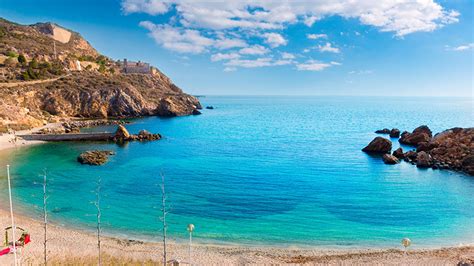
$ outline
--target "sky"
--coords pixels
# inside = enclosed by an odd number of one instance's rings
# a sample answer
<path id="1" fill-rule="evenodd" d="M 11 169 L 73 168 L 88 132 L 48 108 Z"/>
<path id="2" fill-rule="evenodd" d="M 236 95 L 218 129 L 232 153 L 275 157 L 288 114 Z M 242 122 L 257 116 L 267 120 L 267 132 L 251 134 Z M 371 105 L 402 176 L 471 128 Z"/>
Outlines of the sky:
<path id="1" fill-rule="evenodd" d="M 474 0 L 331 0 L 259 1 L 237 0 L 218 1 L 154 0 L 105 0 L 97 1 L 47 0 L 0 0 L 0 17 L 22 24 L 50 21 L 80 33 L 101 53 L 116 60 L 124 58 L 149 62 L 167 75 L 186 92 L 201 95 L 305 95 L 442 96 L 473 97 L 474 32 L 473 27 Z"/>

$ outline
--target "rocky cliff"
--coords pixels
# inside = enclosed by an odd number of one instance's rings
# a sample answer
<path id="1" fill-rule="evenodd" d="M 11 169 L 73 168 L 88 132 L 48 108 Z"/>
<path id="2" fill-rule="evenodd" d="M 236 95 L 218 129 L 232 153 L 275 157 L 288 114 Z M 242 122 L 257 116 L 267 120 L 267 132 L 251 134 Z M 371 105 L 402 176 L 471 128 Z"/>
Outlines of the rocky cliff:
<path id="1" fill-rule="evenodd" d="M 19 25 L 0 19 L 0 80 L 0 129 L 11 128 L 15 129 L 26 128 L 76 117 L 85 118 L 104 118 L 117 117 L 121 118 L 154 115 L 163 116 L 178 116 L 191 114 L 201 107 L 198 99 L 185 93 L 179 88 L 165 75 L 159 71 L 155 71 L 151 74 L 121 74 L 118 63 L 100 54 L 78 34 L 52 23 L 40 23 L 28 26 Z M 56 45 L 56 56 L 54 49 Z"/>

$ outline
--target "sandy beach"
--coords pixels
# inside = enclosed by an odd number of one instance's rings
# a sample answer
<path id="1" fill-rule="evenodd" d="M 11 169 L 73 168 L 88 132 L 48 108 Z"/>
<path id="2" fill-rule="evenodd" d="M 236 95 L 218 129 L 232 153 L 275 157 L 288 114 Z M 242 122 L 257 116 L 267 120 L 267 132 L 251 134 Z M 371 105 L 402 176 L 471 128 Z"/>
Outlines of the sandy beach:
<path id="1" fill-rule="evenodd" d="M 16 148 L 32 145 L 44 143 L 41 141 L 28 141 L 23 139 L 19 137 L 16 136 L 24 134 L 30 134 L 41 129 L 46 128 L 52 128 L 56 127 L 60 125 L 59 123 L 51 123 L 41 127 L 34 128 L 27 130 L 18 131 L 13 133 L 8 133 L 0 134 L 0 151 Z"/>
<path id="2" fill-rule="evenodd" d="M 410 249 L 406 254 L 400 249 L 333 250 L 321 249 L 300 249 L 261 247 L 249 247 L 233 245 L 192 244 L 192 264 L 197 265 L 245 265 L 249 264 L 260 265 L 278 264 L 339 265 L 457 265 L 460 261 L 474 263 L 474 246 L 468 246 L 437 249 Z M 48 225 L 48 263 L 54 264 L 83 265 L 92 265 L 97 263 L 97 237 L 92 233 L 69 229 L 55 225 Z M 160 264 L 162 257 L 162 244 L 106 237 L 102 237 L 102 250 L 103 262 L 108 265 L 120 264 L 135 265 L 149 264 L 154 265 Z M 33 265 L 40 265 L 43 261 L 43 227 L 42 223 L 27 217 L 16 215 L 15 220 L 17 225 L 30 231 L 32 242 L 22 249 L 19 254 L 22 264 Z M 188 245 L 170 242 L 167 247 L 168 260 L 176 259 L 186 266 L 188 259 Z M 3 229 L 10 224 L 10 216 L 8 211 L 0 210 L 0 225 Z M 13 254 L 0 257 L 0 265 L 13 265 Z"/>

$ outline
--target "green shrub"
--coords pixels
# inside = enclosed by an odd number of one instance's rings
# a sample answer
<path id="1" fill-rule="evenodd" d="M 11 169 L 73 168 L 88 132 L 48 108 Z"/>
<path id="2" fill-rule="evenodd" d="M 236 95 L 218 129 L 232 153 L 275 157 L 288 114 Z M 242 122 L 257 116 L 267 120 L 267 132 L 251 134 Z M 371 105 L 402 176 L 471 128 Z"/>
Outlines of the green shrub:
<path id="1" fill-rule="evenodd" d="M 38 67 L 38 63 L 36 59 L 32 59 L 34 60 L 30 61 L 29 66 L 29 68 L 37 69 Z"/>
<path id="2" fill-rule="evenodd" d="M 32 79 L 37 79 L 39 78 L 38 75 L 31 66 L 29 68 L 28 66 L 27 72 L 31 80 Z"/>
<path id="3" fill-rule="evenodd" d="M 98 69 L 98 70 L 100 73 L 104 73 L 106 70 L 105 66 L 101 64 Z"/>
<path id="4" fill-rule="evenodd" d="M 31 79 L 27 71 L 26 71 L 22 73 L 21 76 L 23 80 L 27 81 Z"/>
<path id="5" fill-rule="evenodd" d="M 47 70 L 52 68 L 52 65 L 48 62 L 41 62 L 43 63 L 39 63 L 39 69 L 47 69 Z"/>
<path id="6" fill-rule="evenodd" d="M 18 57 L 18 53 L 17 53 L 13 51 L 8 51 L 6 55 L 9 57 L 14 58 Z"/>
<path id="7" fill-rule="evenodd" d="M 25 65 L 26 63 L 26 59 L 24 55 L 22 54 L 21 53 L 18 57 L 18 61 L 21 65 Z"/>

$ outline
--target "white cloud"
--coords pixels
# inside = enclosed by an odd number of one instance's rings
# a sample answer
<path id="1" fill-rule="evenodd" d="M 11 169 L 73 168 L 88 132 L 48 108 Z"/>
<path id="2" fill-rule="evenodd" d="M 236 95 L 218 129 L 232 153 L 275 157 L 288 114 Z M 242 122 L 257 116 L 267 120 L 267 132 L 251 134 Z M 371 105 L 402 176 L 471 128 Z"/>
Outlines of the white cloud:
<path id="1" fill-rule="evenodd" d="M 232 72 L 237 70 L 237 68 L 233 67 L 226 67 L 222 70 L 225 72 Z"/>
<path id="2" fill-rule="evenodd" d="M 311 26 L 319 18 L 337 15 L 346 18 L 355 18 L 365 25 L 373 26 L 385 32 L 394 32 L 398 37 L 421 31 L 429 32 L 448 24 L 458 22 L 459 12 L 452 10 L 447 10 L 433 0 L 336 0 L 280 1 L 263 1 L 241 0 L 214 1 L 152 0 L 122 0 L 122 8 L 126 14 L 140 12 L 148 13 L 153 15 L 162 14 L 172 9 L 176 11 L 181 24 L 187 27 L 206 29 L 230 29 L 234 28 L 267 30 L 272 29 L 285 29 L 289 24 L 302 23 Z"/>
<path id="3" fill-rule="evenodd" d="M 369 75 L 374 73 L 374 71 L 372 70 L 356 70 L 358 71 L 353 70 L 353 71 L 348 72 L 349 74 L 354 75 Z"/>
<path id="4" fill-rule="evenodd" d="M 214 62 L 225 60 L 235 59 L 240 58 L 240 55 L 237 53 L 230 53 L 226 54 L 220 53 L 216 53 L 218 54 L 213 54 L 211 57 L 211 61 Z"/>
<path id="5" fill-rule="evenodd" d="M 225 63 L 223 65 L 236 67 L 251 68 L 262 67 L 267 66 L 271 66 L 272 64 L 272 59 L 268 57 L 264 57 L 266 58 L 248 59 L 233 59 Z"/>
<path id="6" fill-rule="evenodd" d="M 140 26 L 148 30 L 150 36 L 159 45 L 166 49 L 178 52 L 195 54 L 208 53 L 212 62 L 221 62 L 225 66 L 224 71 L 241 67 L 256 67 L 286 65 L 295 65 L 298 70 L 319 71 L 332 66 L 340 65 L 339 62 L 322 62 L 312 60 L 297 62 L 313 49 L 323 52 L 340 53 L 340 49 L 328 41 L 328 35 L 321 33 L 313 33 L 306 35 L 308 39 L 321 41 L 319 46 L 307 48 L 298 55 L 298 59 L 292 54 L 279 51 L 278 48 L 288 44 L 288 40 L 281 33 L 290 26 L 297 24 L 304 24 L 310 27 L 319 20 L 326 17 L 337 16 L 358 21 L 362 24 L 371 26 L 383 32 L 390 32 L 399 37 L 416 32 L 428 32 L 458 21 L 459 13 L 453 10 L 447 10 L 433 0 L 309 0 L 305 1 L 249 0 L 205 1 L 175 0 L 122 0 L 121 4 L 123 13 L 127 14 L 143 12 L 152 15 L 163 15 L 158 20 L 165 21 L 160 24 L 155 24 L 149 21 L 141 21 Z M 463 51 L 472 49 L 472 44 L 449 48 L 453 51 Z M 353 31 L 340 34 L 354 36 Z"/>
<path id="7" fill-rule="evenodd" d="M 222 38 L 215 41 L 215 45 L 214 46 L 219 49 L 224 49 L 237 48 L 246 47 L 248 46 L 246 42 L 244 40 L 238 39 L 234 39 Z"/>
<path id="8" fill-rule="evenodd" d="M 264 42 L 270 45 L 270 47 L 275 48 L 279 46 L 286 45 L 288 41 L 281 35 L 277 33 L 266 33 L 262 35 L 265 39 Z"/>
<path id="9" fill-rule="evenodd" d="M 274 60 L 273 58 L 269 57 L 261 57 L 263 58 L 249 59 L 232 59 L 224 63 L 225 66 L 232 67 L 253 68 L 262 67 L 279 66 L 290 65 L 296 63 L 291 59 L 282 59 Z"/>
<path id="10" fill-rule="evenodd" d="M 336 53 L 340 53 L 340 49 L 336 47 L 333 47 L 331 43 L 327 42 L 326 44 L 322 46 L 320 45 L 317 47 L 320 52 L 327 52 Z"/>
<path id="11" fill-rule="evenodd" d="M 144 21 L 140 23 L 142 27 L 150 31 L 149 35 L 159 44 L 165 48 L 171 50 L 183 53 L 201 53 L 205 51 L 207 47 L 212 46 L 214 42 L 212 39 L 202 36 L 199 31 L 195 30 L 184 29 L 172 27 L 168 25 L 154 24 L 148 21 Z"/>
<path id="12" fill-rule="evenodd" d="M 454 47 L 451 47 L 447 46 L 447 50 L 460 52 L 461 51 L 465 51 L 469 50 L 474 49 L 474 43 L 471 43 L 467 44 Z"/>
<path id="13" fill-rule="evenodd" d="M 252 46 L 240 49 L 239 51 L 241 54 L 252 55 L 261 55 L 265 54 L 269 52 L 269 50 L 263 46 L 259 45 L 254 45 Z"/>
<path id="14" fill-rule="evenodd" d="M 327 39 L 328 36 L 325 34 L 307 34 L 307 38 L 310 39 L 314 40 L 319 39 Z"/>
<path id="15" fill-rule="evenodd" d="M 156 15 L 166 13 L 168 10 L 168 6 L 164 1 L 156 0 L 125 0 L 127 1 L 122 1 L 122 4 L 121 4 L 123 12 L 126 14 L 142 12 L 145 13 L 152 15 Z"/>
<path id="16" fill-rule="evenodd" d="M 306 26 L 311 27 L 316 21 L 320 19 L 319 17 L 315 16 L 306 16 L 305 18 L 304 16 L 303 22 Z"/>
<path id="17" fill-rule="evenodd" d="M 282 54 L 281 52 L 281 57 L 284 59 L 294 59 L 295 57 L 293 54 L 285 52 L 283 52 Z"/>
<path id="18" fill-rule="evenodd" d="M 304 63 L 302 63 L 296 64 L 297 70 L 302 71 L 321 71 L 327 68 L 332 66 L 334 64 L 329 63 L 325 63 L 314 60 L 309 60 Z"/>
<path id="19" fill-rule="evenodd" d="M 282 59 L 274 61 L 273 65 L 278 66 L 289 65 L 294 63 L 294 61 L 290 59 Z"/>

